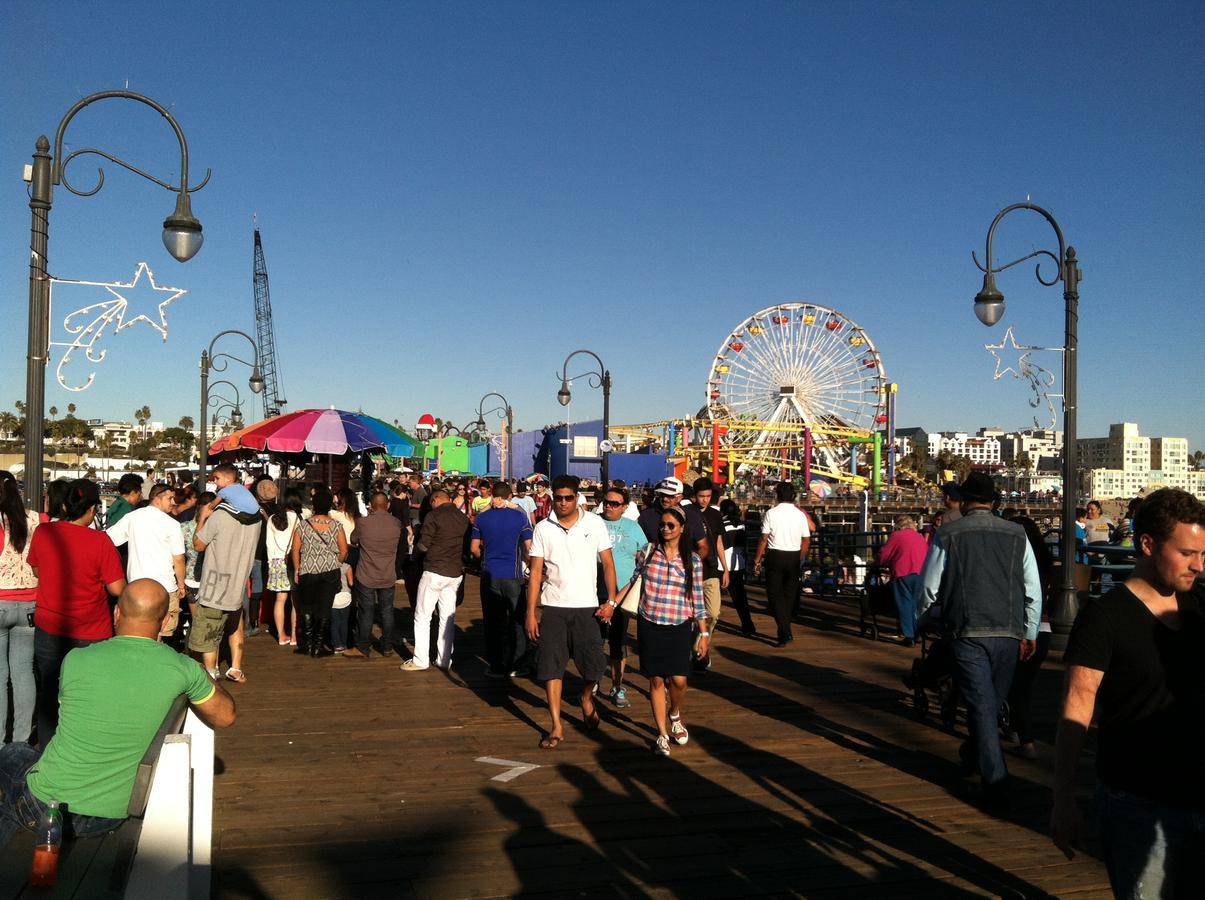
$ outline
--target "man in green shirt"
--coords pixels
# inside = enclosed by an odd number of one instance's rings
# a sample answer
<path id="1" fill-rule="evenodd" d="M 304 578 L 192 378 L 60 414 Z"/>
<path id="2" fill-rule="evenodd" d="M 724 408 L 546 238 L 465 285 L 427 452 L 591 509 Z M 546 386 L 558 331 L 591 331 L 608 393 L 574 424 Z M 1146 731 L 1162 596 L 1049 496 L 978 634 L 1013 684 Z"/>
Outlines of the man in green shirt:
<path id="1" fill-rule="evenodd" d="M 143 494 L 143 478 L 133 473 L 125 473 L 118 482 L 118 491 L 119 497 L 112 503 L 107 512 L 105 523 L 106 528 L 112 527 L 141 502 Z"/>
<path id="2" fill-rule="evenodd" d="M 213 727 L 226 727 L 236 719 L 234 701 L 221 686 L 212 681 L 197 662 L 158 642 L 158 636 L 168 612 L 168 596 L 162 585 L 150 578 L 132 581 L 121 594 L 115 614 L 116 637 L 70 652 L 64 660 L 60 685 L 60 725 L 42 755 L 27 744 L 13 743 L 0 748 L 0 847 L 18 826 L 33 830 L 49 802 L 56 801 L 67 810 L 67 833 L 81 836 L 115 830 L 124 820 L 139 762 L 176 697 L 185 693 L 198 717 Z"/>

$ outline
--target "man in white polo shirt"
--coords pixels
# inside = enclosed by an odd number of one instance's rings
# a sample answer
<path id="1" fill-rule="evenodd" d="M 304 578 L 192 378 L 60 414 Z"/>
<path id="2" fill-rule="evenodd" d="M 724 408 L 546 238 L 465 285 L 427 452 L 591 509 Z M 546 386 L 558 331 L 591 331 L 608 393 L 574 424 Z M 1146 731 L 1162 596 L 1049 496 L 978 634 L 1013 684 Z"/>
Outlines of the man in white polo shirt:
<path id="1" fill-rule="evenodd" d="M 160 483 L 151 488 L 148 505 L 133 510 L 108 529 L 107 533 L 116 546 L 128 545 L 127 581 L 131 582 L 143 578 L 153 579 L 163 586 L 169 596 L 169 613 L 164 625 L 162 637 L 174 634 L 178 620 L 181 601 L 185 592 L 185 565 L 186 553 L 181 525 L 171 514 L 175 507 L 175 492 L 167 485 Z"/>
<path id="2" fill-rule="evenodd" d="M 526 631 L 530 640 L 539 640 L 536 679 L 544 681 L 551 722 L 548 734 L 540 741 L 540 748 L 553 750 L 564 740 L 560 708 L 563 676 L 571 657 L 585 683 L 580 702 L 584 724 L 588 731 L 598 728 L 599 714 L 593 703 L 592 689 L 607 669 L 600 630 L 596 618 L 608 623 L 616 603 L 615 573 L 609 535 L 602 518 L 578 506 L 579 478 L 561 474 L 552 483 L 552 515 L 536 524 L 531 542 Z M 600 607 L 597 586 L 597 566 L 601 561 L 608 600 Z M 536 614 L 537 605 L 543 610 L 538 624 Z"/>
<path id="3" fill-rule="evenodd" d="M 799 591 L 801 562 L 806 556 L 810 542 L 810 531 L 806 514 L 795 505 L 795 488 L 790 482 L 779 482 L 776 487 L 777 504 L 765 513 L 762 520 L 762 534 L 757 548 L 753 573 L 760 574 L 764 557 L 767 600 L 777 625 L 777 647 L 783 647 L 792 640 L 792 620 Z"/>

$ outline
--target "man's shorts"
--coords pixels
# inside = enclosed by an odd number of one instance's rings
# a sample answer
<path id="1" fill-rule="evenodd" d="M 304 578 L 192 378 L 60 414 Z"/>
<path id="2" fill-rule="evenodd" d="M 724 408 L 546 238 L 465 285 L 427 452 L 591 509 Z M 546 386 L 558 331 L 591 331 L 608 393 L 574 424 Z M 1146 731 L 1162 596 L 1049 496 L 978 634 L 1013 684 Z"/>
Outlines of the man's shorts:
<path id="1" fill-rule="evenodd" d="M 597 607 L 579 608 L 543 607 L 539 625 L 539 644 L 536 668 L 536 679 L 542 681 L 562 679 L 571 657 L 583 681 L 596 682 L 605 674 L 607 666 L 602 647 L 602 640 L 595 615 Z"/>
<path id="2" fill-rule="evenodd" d="M 704 601 L 707 615 L 710 620 L 710 627 L 714 635 L 715 626 L 719 619 L 721 611 L 721 578 L 705 578 L 703 586 Z"/>
<path id="3" fill-rule="evenodd" d="M 195 652 L 217 652 L 223 639 L 233 633 L 238 624 L 242 610 L 226 611 L 198 604 L 189 634 L 188 645 L 189 650 Z"/>

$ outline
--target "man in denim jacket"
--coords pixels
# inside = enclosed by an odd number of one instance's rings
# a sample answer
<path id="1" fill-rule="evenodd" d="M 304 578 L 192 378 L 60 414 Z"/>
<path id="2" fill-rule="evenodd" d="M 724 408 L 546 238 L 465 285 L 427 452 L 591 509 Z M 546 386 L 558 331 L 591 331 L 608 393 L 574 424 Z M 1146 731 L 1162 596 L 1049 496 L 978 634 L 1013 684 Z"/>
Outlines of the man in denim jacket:
<path id="1" fill-rule="evenodd" d="M 959 752 L 966 766 L 976 765 L 981 777 L 985 804 L 997 810 L 1008 809 L 1008 773 L 998 735 L 997 719 L 1000 706 L 1007 696 L 1018 659 L 1028 658 L 1034 652 L 1041 611 L 1041 591 L 1036 561 L 1022 526 L 994 516 L 990 507 L 997 495 L 993 480 L 985 473 L 971 472 L 961 486 L 962 517 L 937 529 L 921 575 L 922 589 L 918 604 L 918 615 L 938 602 L 946 631 L 952 639 L 956 683 L 967 706 L 970 737 Z"/>

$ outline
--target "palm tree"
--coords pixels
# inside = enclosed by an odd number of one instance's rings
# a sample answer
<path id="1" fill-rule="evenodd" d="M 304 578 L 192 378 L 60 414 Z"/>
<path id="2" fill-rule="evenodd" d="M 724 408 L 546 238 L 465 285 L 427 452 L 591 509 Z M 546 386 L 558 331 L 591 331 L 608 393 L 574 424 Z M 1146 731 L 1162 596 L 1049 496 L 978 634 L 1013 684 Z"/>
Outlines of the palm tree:
<path id="1" fill-rule="evenodd" d="M 106 431 L 96 442 L 97 449 L 104 455 L 105 461 L 104 469 L 106 481 L 108 480 L 109 470 L 109 458 L 112 452 L 114 445 L 114 440 L 113 435 Z"/>
<path id="2" fill-rule="evenodd" d="M 142 430 L 142 434 L 145 439 L 146 433 L 146 426 L 151 416 L 151 410 L 147 404 L 135 411 L 134 416 L 139 425 Z"/>
<path id="3" fill-rule="evenodd" d="M 67 407 L 67 411 L 68 415 L 74 417 L 77 410 L 77 406 L 73 403 L 69 403 Z"/>
<path id="4" fill-rule="evenodd" d="M 17 416 L 10 412 L 4 411 L 0 413 L 0 432 L 4 433 L 6 439 L 11 439 L 19 424 Z"/>
<path id="5" fill-rule="evenodd" d="M 191 417 L 186 415 L 186 416 L 181 417 L 178 424 L 180 428 L 191 431 L 194 427 L 195 423 Z"/>
<path id="6" fill-rule="evenodd" d="M 51 417 L 52 422 L 54 418 L 58 413 L 58 407 L 53 405 L 49 407 L 48 412 Z"/>

